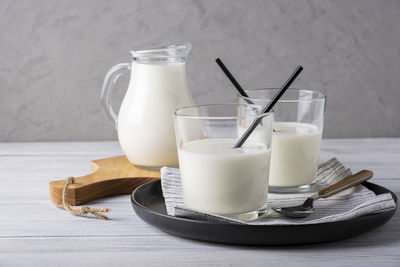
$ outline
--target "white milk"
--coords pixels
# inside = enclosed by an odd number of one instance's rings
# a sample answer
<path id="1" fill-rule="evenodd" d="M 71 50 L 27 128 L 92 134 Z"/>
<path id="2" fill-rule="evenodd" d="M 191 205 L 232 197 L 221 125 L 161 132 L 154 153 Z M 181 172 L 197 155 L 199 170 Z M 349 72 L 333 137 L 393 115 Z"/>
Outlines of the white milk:
<path id="1" fill-rule="evenodd" d="M 308 184 L 314 180 L 317 172 L 322 132 L 315 126 L 311 124 L 286 122 L 274 122 L 274 132 L 272 136 L 272 146 L 271 167 L 269 183 L 270 186 L 285 187 L 290 187 Z"/>
<path id="2" fill-rule="evenodd" d="M 193 105 L 193 101 L 187 89 L 187 85 L 185 71 L 185 63 L 165 63 L 159 64 L 133 63 L 132 68 L 132 74 L 128 90 L 121 106 L 118 118 L 118 135 L 120 144 L 129 161 L 135 164 L 149 167 L 168 166 L 178 166 L 178 161 L 173 120 L 173 111 L 179 107 Z"/>
<path id="3" fill-rule="evenodd" d="M 235 139 L 204 139 L 186 143 L 179 151 L 179 162 L 182 181 L 183 193 L 185 206 L 194 209 L 209 213 L 224 214 L 234 214 L 250 212 L 265 207 L 267 201 L 270 154 L 270 150 L 267 149 L 264 144 L 255 142 L 248 142 L 245 147 L 237 149 L 231 149 L 237 140 Z"/>

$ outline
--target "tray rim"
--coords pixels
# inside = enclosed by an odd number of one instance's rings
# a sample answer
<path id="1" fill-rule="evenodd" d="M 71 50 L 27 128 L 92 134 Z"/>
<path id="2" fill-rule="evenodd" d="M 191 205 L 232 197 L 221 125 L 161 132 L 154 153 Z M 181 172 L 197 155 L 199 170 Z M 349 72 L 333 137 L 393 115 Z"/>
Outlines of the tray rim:
<path id="1" fill-rule="evenodd" d="M 134 196 L 137 191 L 142 187 L 147 186 L 152 183 L 161 183 L 161 180 L 154 180 L 156 181 L 151 181 L 142 185 L 138 187 L 131 193 L 130 197 L 131 203 L 155 215 L 163 217 L 174 220 L 177 220 L 185 222 L 205 224 L 215 225 L 219 225 L 240 226 L 248 228 L 249 227 L 262 228 L 266 227 L 270 228 L 277 227 L 291 227 L 296 226 L 296 227 L 316 225 L 322 225 L 331 224 L 339 222 L 344 222 L 353 220 L 358 219 L 363 217 L 376 216 L 382 213 L 391 212 L 395 213 L 397 209 L 398 203 L 398 199 L 396 194 L 390 190 L 382 186 L 369 182 L 365 182 L 360 185 L 366 186 L 369 190 L 368 185 L 376 186 L 387 191 L 391 194 L 395 202 L 396 206 L 394 209 L 377 213 L 369 214 L 347 220 L 332 222 L 327 222 L 310 224 L 284 225 L 269 225 L 247 224 L 235 224 L 224 222 L 220 222 L 206 221 L 174 216 L 157 212 L 137 202 Z"/>
<path id="2" fill-rule="evenodd" d="M 154 181 L 141 186 L 148 186 L 142 194 L 138 196 L 138 201 L 132 197 L 141 189 L 136 189 L 131 195 L 131 205 L 139 218 L 146 223 L 165 233 L 185 239 L 222 244 L 245 246 L 297 246 L 335 242 L 356 237 L 369 232 L 387 223 L 394 215 L 397 209 L 397 196 L 391 190 L 379 185 L 367 182 L 363 183 L 364 186 L 371 190 L 377 195 L 387 193 L 391 194 L 396 204 L 395 208 L 377 213 L 369 214 L 347 220 L 332 222 L 310 224 L 292 225 L 265 225 L 243 224 L 236 224 L 221 222 L 214 222 L 171 216 L 166 214 L 165 210 L 159 212 L 159 205 L 165 205 L 165 201 L 162 195 L 162 191 L 160 181 Z M 147 204 L 146 200 L 156 200 Z M 144 203 L 143 205 L 137 201 Z M 152 205 L 156 205 L 153 209 Z"/>

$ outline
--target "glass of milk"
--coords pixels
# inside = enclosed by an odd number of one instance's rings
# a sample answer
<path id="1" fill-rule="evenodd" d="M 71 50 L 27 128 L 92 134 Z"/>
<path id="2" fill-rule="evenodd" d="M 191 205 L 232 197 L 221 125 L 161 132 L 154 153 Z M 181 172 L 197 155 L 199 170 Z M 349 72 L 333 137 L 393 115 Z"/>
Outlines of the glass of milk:
<path id="1" fill-rule="evenodd" d="M 259 114 L 262 107 L 254 105 L 238 104 L 208 104 L 179 109 L 175 112 L 174 117 L 180 171 L 182 182 L 184 205 L 189 208 L 208 213 L 228 215 L 241 219 L 252 219 L 265 212 L 268 192 L 268 183 L 270 170 L 271 144 L 273 121 L 273 113 Z M 247 140 L 241 148 L 232 149 L 240 137 L 238 129 L 242 127 L 247 127 L 257 118 L 263 119 L 253 133 L 260 137 L 256 140 Z"/>
<path id="2" fill-rule="evenodd" d="M 269 184 L 270 188 L 270 192 L 303 192 L 312 190 L 312 184 L 316 177 L 318 165 L 324 118 L 326 96 L 318 91 L 297 89 L 288 89 L 282 97 L 274 107 L 275 122 L 273 127 L 271 164 Z M 247 103 L 249 99 L 256 105 L 265 106 L 275 94 L 278 89 L 257 89 L 255 90 L 247 90 L 249 98 L 239 96 L 239 103 Z M 253 140 L 260 138 L 256 135 L 252 135 Z M 246 129 L 238 129 L 242 132 Z"/>

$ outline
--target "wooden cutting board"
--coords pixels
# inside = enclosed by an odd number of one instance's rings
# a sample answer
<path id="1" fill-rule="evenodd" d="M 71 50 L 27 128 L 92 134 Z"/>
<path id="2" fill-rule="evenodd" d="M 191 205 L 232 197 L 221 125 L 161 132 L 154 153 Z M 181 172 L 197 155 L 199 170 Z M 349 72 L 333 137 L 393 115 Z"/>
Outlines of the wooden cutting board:
<path id="1" fill-rule="evenodd" d="M 93 200 L 104 197 L 122 194 L 130 194 L 137 187 L 143 184 L 160 178 L 160 171 L 150 171 L 137 168 L 129 162 L 125 156 L 117 156 L 117 157 L 95 160 L 91 161 L 91 174 L 79 177 L 74 177 L 74 183 L 69 185 L 66 192 L 66 202 L 72 205 L 80 205 Z M 62 205 L 62 192 L 64 188 L 66 180 L 51 181 L 49 185 L 50 199 L 56 206 Z"/>

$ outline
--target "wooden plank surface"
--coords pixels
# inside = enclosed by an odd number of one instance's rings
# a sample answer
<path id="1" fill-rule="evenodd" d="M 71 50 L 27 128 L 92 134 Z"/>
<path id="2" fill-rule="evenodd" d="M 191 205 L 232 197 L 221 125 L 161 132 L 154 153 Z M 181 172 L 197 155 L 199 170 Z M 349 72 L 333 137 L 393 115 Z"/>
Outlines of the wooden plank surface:
<path id="1" fill-rule="evenodd" d="M 112 209 L 110 221 L 76 217 L 54 207 L 48 197 L 48 182 L 55 179 L 62 179 L 68 176 L 82 176 L 90 171 L 89 160 L 119 155 L 121 151 L 117 142 L 74 142 L 70 143 L 0 143 L 0 266 L 136 266 L 145 264 L 175 266 L 184 264 L 245 265 L 318 266 L 324 264 L 346 266 L 362 265 L 367 266 L 400 266 L 400 217 L 397 212 L 392 220 L 382 227 L 364 235 L 348 240 L 333 243 L 296 247 L 250 247 L 215 244 L 183 239 L 166 234 L 142 222 L 133 212 L 127 195 L 101 199 L 89 204 L 94 207 L 108 207 Z M 398 196 L 400 192 L 400 139 L 324 139 L 321 160 L 336 157 L 353 170 L 370 169 L 375 172 L 375 177 L 371 181 L 392 189 Z"/>

